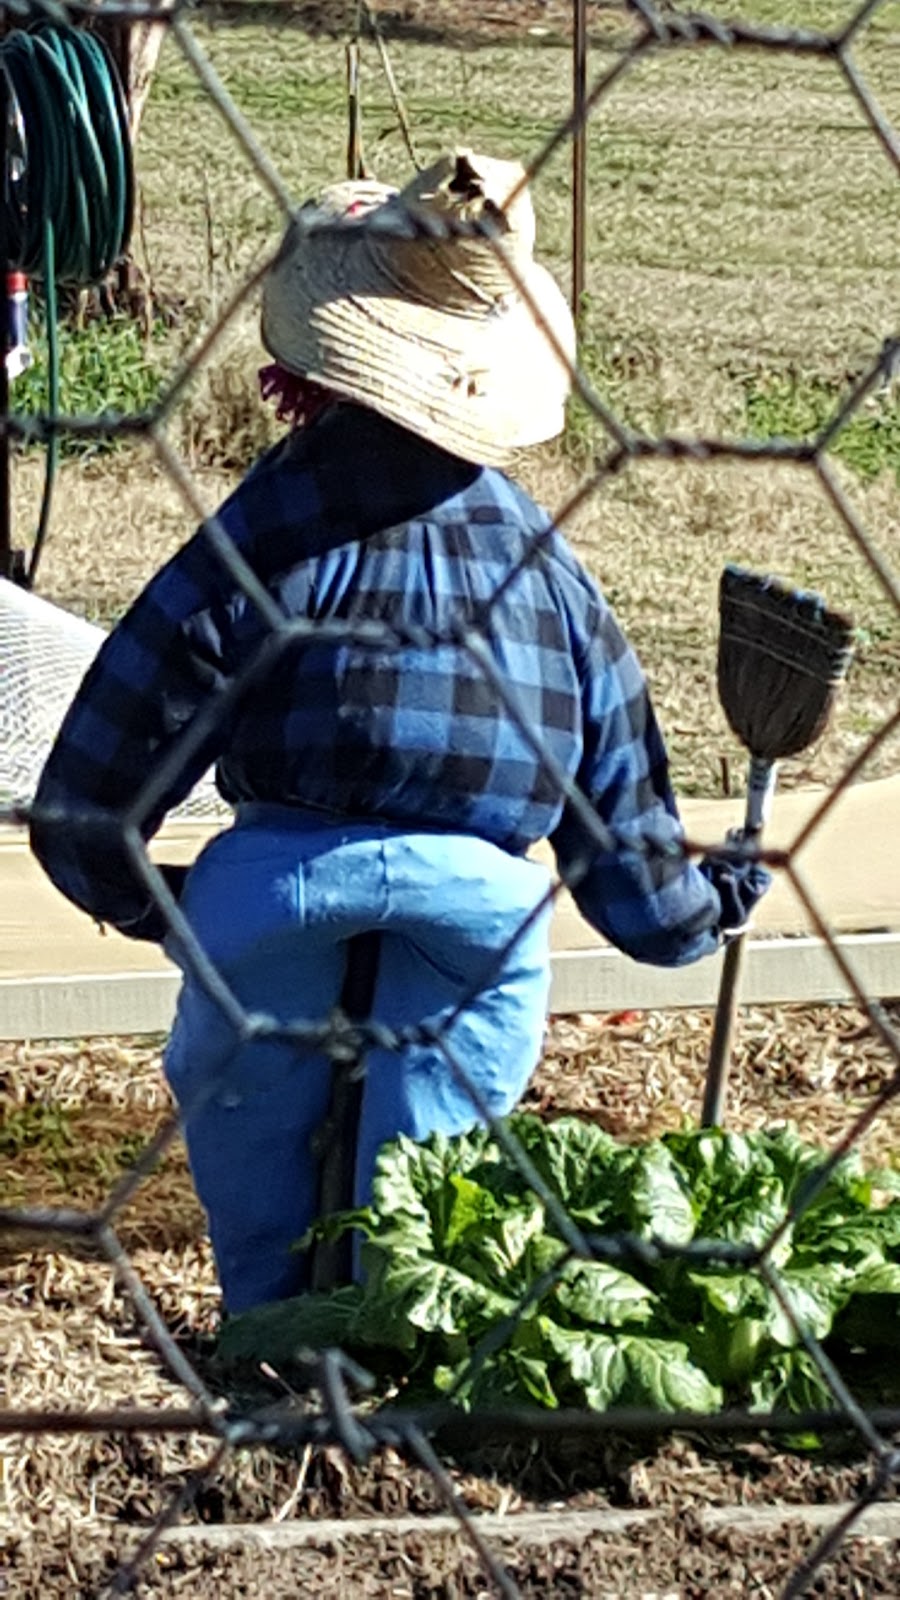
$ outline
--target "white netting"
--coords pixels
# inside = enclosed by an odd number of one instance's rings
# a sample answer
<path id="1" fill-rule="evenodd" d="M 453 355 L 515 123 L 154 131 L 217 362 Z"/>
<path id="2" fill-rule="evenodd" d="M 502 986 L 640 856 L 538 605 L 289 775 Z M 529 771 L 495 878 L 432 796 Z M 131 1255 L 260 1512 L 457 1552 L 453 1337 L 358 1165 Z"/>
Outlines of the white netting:
<path id="1" fill-rule="evenodd" d="M 104 630 L 0 578 L 0 802 L 25 802 L 33 796 L 42 766 L 73 695 L 105 637 Z M 206 776 L 173 815 L 201 818 L 227 815 L 227 808 L 216 791 L 211 774 Z"/>

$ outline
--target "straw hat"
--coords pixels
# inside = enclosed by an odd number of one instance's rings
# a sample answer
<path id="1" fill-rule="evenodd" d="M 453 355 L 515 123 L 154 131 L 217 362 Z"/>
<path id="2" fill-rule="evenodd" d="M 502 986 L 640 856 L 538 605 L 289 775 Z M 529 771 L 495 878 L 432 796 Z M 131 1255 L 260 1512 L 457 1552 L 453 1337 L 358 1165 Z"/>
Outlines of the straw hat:
<path id="1" fill-rule="evenodd" d="M 446 156 L 400 191 L 368 180 L 336 183 L 298 211 L 263 287 L 262 341 L 281 366 L 377 411 L 467 460 L 500 465 L 514 449 L 549 439 L 561 431 L 575 345 L 574 325 L 564 298 L 548 272 L 533 260 L 534 216 L 522 166 L 460 150 Z"/>

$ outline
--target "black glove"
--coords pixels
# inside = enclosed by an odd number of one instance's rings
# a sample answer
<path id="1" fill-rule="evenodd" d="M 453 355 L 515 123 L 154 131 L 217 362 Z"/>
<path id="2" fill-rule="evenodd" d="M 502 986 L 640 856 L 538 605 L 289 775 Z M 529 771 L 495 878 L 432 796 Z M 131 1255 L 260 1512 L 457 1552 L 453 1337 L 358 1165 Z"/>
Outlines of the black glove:
<path id="1" fill-rule="evenodd" d="M 715 887 L 721 902 L 720 933 L 734 935 L 745 928 L 756 905 L 771 885 L 772 875 L 760 862 L 749 860 L 742 861 L 710 854 L 699 863 L 700 870 Z M 726 839 L 729 844 L 739 845 L 743 839 L 743 830 L 736 829 L 729 832 Z"/>

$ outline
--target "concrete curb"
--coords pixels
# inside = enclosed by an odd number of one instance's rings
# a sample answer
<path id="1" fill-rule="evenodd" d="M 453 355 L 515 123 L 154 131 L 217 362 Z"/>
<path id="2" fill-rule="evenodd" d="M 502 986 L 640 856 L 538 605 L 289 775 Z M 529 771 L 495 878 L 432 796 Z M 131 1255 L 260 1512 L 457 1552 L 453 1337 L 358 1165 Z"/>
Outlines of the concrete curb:
<path id="1" fill-rule="evenodd" d="M 461 1533 L 460 1522 L 452 1515 L 440 1514 L 428 1517 L 414 1516 L 310 1520 L 249 1524 L 182 1525 L 163 1532 L 159 1545 L 205 1545 L 219 1550 L 250 1545 L 263 1550 L 279 1550 L 358 1539 L 445 1536 Z M 508 1516 L 489 1512 L 472 1516 L 480 1534 L 490 1542 L 516 1541 L 544 1545 L 560 1540 L 579 1541 L 594 1535 L 612 1535 L 679 1515 L 666 1507 L 648 1510 L 597 1509 L 578 1512 L 525 1512 Z M 827 1505 L 780 1505 L 704 1507 L 694 1514 L 702 1530 L 712 1533 L 724 1528 L 766 1535 L 789 1523 L 820 1534 L 838 1523 L 854 1509 L 854 1502 Z M 861 1512 L 849 1536 L 881 1541 L 900 1540 L 900 1503 L 874 1504 Z"/>
<path id="2" fill-rule="evenodd" d="M 0 978 L 0 1041 L 166 1033 L 173 1019 L 180 975 L 172 967 L 167 971 L 129 971 Z M 810 938 L 773 938 L 748 941 L 741 994 L 742 1005 L 850 1003 L 855 996 L 842 968 L 852 975 L 858 994 L 884 999 L 900 996 L 900 932 L 843 936 L 834 941 L 841 965 L 825 942 Z M 553 952 L 550 1012 L 555 1015 L 629 1010 L 648 1011 L 714 1006 L 718 991 L 722 954 L 687 968 L 669 969 L 640 965 L 609 948 Z"/>

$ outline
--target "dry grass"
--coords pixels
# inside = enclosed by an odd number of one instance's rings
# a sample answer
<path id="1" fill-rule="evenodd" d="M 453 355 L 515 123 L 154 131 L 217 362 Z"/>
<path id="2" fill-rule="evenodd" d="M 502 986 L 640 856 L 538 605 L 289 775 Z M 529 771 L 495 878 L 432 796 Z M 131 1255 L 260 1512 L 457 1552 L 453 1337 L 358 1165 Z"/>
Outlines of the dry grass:
<path id="1" fill-rule="evenodd" d="M 890 605 L 810 472 L 785 466 L 698 465 L 651 462 L 632 470 L 630 477 L 603 488 L 573 518 L 568 534 L 577 553 L 600 580 L 644 663 L 668 741 L 676 787 L 683 794 L 711 795 L 719 792 L 721 757 L 728 756 L 737 775 L 743 771 L 743 757 L 728 730 L 716 697 L 717 589 L 722 563 L 730 559 L 758 570 L 772 570 L 826 592 L 831 602 L 849 611 L 866 634 L 826 736 L 820 745 L 783 769 L 782 784 L 791 787 L 833 782 L 896 707 L 900 673 L 900 631 Z M 890 564 L 900 558 L 895 485 L 884 479 L 853 492 L 856 508 Z M 868 779 L 897 771 L 900 746 L 889 739 L 864 770 Z M 539 470 L 531 474 L 540 493 Z"/>
<path id="2" fill-rule="evenodd" d="M 833 783 L 896 707 L 900 673 L 900 632 L 876 581 L 810 473 L 784 466 L 758 470 L 727 463 L 705 466 L 647 463 L 602 489 L 572 519 L 567 531 L 575 550 L 601 581 L 645 666 L 669 744 L 675 785 L 681 794 L 708 795 L 720 792 L 722 757 L 729 758 L 739 787 L 744 759 L 728 729 L 715 694 L 718 575 L 724 558 L 774 570 L 823 589 L 833 602 L 850 611 L 866 635 L 824 741 L 782 771 L 783 787 Z M 187 537 L 193 522 L 179 492 L 144 445 L 103 462 L 64 465 L 56 494 L 58 535 L 49 541 L 41 575 L 44 596 L 109 625 L 155 571 Z M 896 488 L 885 477 L 866 487 L 854 486 L 854 505 L 889 563 L 900 557 L 900 524 L 895 515 Z M 521 476 L 546 505 L 560 506 L 581 479 L 570 463 L 549 453 L 522 465 Z M 236 482 L 236 471 L 198 463 L 193 474 L 204 504 L 213 508 Z M 868 780 L 897 771 L 899 746 L 896 738 L 885 742 L 863 771 Z M 23 462 L 16 477 L 21 516 L 41 474 L 37 460 Z"/>
<path id="3" fill-rule="evenodd" d="M 629 1141 L 650 1138 L 699 1119 L 703 1084 L 710 1043 L 711 1017 L 704 1011 L 661 1012 L 555 1018 L 550 1028 L 544 1060 L 529 1091 L 528 1101 L 546 1113 L 572 1112 L 596 1121 L 615 1136 Z M 783 1007 L 776 1009 L 745 1007 L 730 1080 L 727 1110 L 728 1126 L 748 1132 L 786 1121 L 796 1121 L 803 1136 L 824 1146 L 833 1144 L 893 1076 L 894 1063 L 885 1047 L 875 1038 L 865 1018 L 850 1007 Z M 900 1154 L 900 1109 L 890 1105 L 880 1114 L 862 1149 L 867 1162 L 893 1164 Z"/>
<path id="4" fill-rule="evenodd" d="M 63 462 L 55 493 L 56 534 L 48 540 L 40 571 L 39 592 L 46 598 L 107 627 L 116 619 L 154 572 L 193 532 L 191 516 L 179 491 L 159 465 L 149 446 L 138 442 L 114 456 L 87 463 Z M 17 464 L 15 510 L 17 525 L 24 532 L 40 488 L 43 466 L 35 457 Z M 211 509 L 231 487 L 233 479 L 226 471 L 212 469 L 199 476 L 200 489 Z"/>

